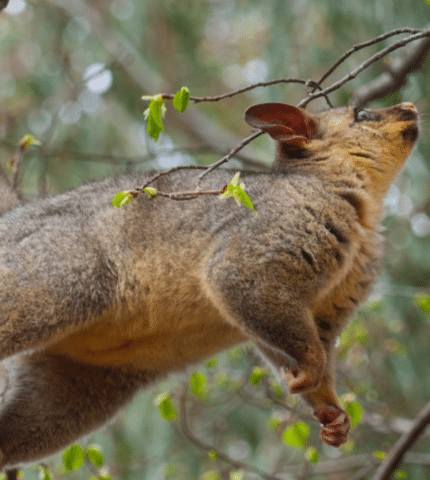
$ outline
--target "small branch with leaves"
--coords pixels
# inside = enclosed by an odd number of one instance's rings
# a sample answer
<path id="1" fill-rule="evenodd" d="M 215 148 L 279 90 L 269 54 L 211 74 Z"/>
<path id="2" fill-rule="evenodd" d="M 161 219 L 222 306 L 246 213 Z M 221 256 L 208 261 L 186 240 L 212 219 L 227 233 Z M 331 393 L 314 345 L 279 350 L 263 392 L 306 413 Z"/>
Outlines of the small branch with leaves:
<path id="1" fill-rule="evenodd" d="M 388 54 L 414 41 L 421 40 L 420 44 L 414 51 L 419 51 L 421 62 L 423 58 L 423 51 L 428 52 L 430 48 L 430 29 L 419 30 L 406 27 L 393 30 L 368 41 L 355 45 L 341 56 L 321 77 L 318 81 L 289 78 L 278 79 L 267 82 L 260 82 L 232 92 L 212 97 L 191 97 L 188 87 L 182 87 L 176 94 L 161 94 L 141 97 L 150 102 L 144 113 L 147 124 L 147 131 L 154 141 L 158 140 L 160 133 L 164 133 L 163 119 L 167 110 L 165 104 L 167 100 L 172 100 L 173 107 L 182 114 L 187 108 L 191 100 L 195 103 L 220 101 L 251 90 L 255 88 L 283 83 L 296 83 L 304 85 L 306 96 L 297 106 L 303 108 L 311 101 L 320 97 L 325 97 L 330 107 L 332 106 L 327 95 L 337 90 L 346 83 L 356 78 L 358 74 Z M 189 166 L 176 167 L 155 175 L 142 186 L 129 191 L 119 192 L 113 200 L 113 206 L 120 207 L 126 205 L 141 192 L 145 191 L 150 199 L 160 196 L 169 198 L 173 200 L 191 200 L 203 195 L 217 195 L 224 199 L 228 196 L 233 196 L 238 204 L 243 203 L 254 211 L 251 201 L 244 191 L 243 187 L 239 186 L 235 176 L 230 183 L 219 190 L 203 191 L 200 187 L 201 180 L 212 171 L 228 161 L 246 145 L 264 132 L 258 131 L 242 141 L 225 156 L 208 167 Z M 409 33 L 411 35 L 381 50 L 372 56 L 347 75 L 323 89 L 321 85 L 344 61 L 357 51 L 385 40 L 395 35 Z M 150 185 L 162 175 L 168 175 L 179 169 L 201 168 L 205 171 L 199 175 L 195 191 L 185 192 L 161 192 Z M 410 62 L 403 60 L 402 65 L 407 65 L 402 70 L 402 80 L 396 83 L 397 88 L 402 85 L 409 71 L 407 66 Z M 363 104 L 363 98 L 356 97 L 354 101 Z M 413 60 L 417 65 L 416 54 Z"/>
<path id="2" fill-rule="evenodd" d="M 236 173 L 230 183 L 219 190 L 202 191 L 199 187 L 195 191 L 168 193 L 159 191 L 155 188 L 147 186 L 163 175 L 170 174 L 174 170 L 184 169 L 182 167 L 177 167 L 165 172 L 161 172 L 141 187 L 137 187 L 134 191 L 123 191 L 118 193 L 113 200 L 113 206 L 117 207 L 121 207 L 126 205 L 142 191 L 146 192 L 149 198 L 152 199 L 157 196 L 161 196 L 177 200 L 187 200 L 196 198 L 202 195 L 218 195 L 222 199 L 233 197 L 238 205 L 243 204 L 257 214 L 249 197 L 244 190 L 245 185 L 243 183 L 239 184 L 239 178 L 240 172 Z"/>

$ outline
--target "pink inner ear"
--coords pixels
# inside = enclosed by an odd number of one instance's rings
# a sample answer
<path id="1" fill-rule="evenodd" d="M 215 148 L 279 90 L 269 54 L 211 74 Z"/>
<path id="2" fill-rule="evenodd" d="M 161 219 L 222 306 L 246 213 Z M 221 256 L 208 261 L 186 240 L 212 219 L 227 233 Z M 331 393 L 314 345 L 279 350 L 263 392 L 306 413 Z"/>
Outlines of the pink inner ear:
<path id="1" fill-rule="evenodd" d="M 308 142 L 312 137 L 312 131 L 310 118 L 299 109 L 293 106 L 281 103 L 268 103 L 254 105 L 248 108 L 245 113 L 245 121 L 252 126 L 261 129 L 267 133 L 273 138 L 279 141 L 281 140 L 288 141 L 288 137 L 296 137 L 294 143 L 303 141 Z"/>

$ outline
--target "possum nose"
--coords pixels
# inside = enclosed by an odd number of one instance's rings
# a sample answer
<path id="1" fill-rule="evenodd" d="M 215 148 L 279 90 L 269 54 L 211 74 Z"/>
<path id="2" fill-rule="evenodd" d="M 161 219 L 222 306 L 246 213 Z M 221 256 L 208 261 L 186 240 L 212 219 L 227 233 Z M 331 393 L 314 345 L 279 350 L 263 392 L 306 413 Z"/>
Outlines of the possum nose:
<path id="1" fill-rule="evenodd" d="M 414 104 L 410 102 L 404 102 L 400 104 L 399 103 L 399 107 L 404 110 L 407 110 L 415 114 L 416 116 L 418 113 L 418 111 Z"/>

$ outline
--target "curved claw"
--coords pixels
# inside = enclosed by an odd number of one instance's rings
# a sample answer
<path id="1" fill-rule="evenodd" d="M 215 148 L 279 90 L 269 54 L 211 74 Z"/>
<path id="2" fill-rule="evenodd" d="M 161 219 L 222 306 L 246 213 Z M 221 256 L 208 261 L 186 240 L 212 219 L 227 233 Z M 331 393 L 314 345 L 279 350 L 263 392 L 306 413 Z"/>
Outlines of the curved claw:
<path id="1" fill-rule="evenodd" d="M 346 443 L 348 434 L 350 427 L 350 420 L 348 414 L 345 412 L 332 405 L 327 405 L 315 414 L 323 426 L 320 433 L 320 436 L 323 442 L 331 446 L 338 447 L 343 444 Z"/>

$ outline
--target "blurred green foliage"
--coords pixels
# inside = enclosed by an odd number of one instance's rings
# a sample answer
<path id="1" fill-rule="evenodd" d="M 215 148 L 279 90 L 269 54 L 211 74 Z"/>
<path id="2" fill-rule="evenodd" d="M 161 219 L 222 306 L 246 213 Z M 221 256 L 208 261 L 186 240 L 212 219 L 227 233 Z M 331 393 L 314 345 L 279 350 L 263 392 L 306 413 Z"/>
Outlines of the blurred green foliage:
<path id="1" fill-rule="evenodd" d="M 183 115 L 179 115 L 168 101 L 163 133 L 156 144 L 148 135 L 142 112 L 148 107 L 141 96 L 175 92 L 187 84 L 193 96 L 214 96 L 257 82 L 283 77 L 318 78 L 350 46 L 400 26 L 424 28 L 430 17 L 430 8 L 425 1 L 363 0 L 359 2 L 303 0 L 262 2 L 255 0 L 150 1 L 146 0 L 32 0 L 10 0 L 9 7 L 0 17 L 0 149 L 3 166 L 7 164 L 24 135 L 30 134 L 43 143 L 37 148 L 28 148 L 22 155 L 19 172 L 19 186 L 27 198 L 58 193 L 92 179 L 145 169 L 167 168 L 182 164 L 213 162 L 250 132 L 242 118 L 244 109 L 254 102 L 279 101 L 295 104 L 305 96 L 301 85 L 280 85 L 257 89 L 219 102 L 191 104 Z M 83 449 L 68 450 L 64 463 L 60 454 L 48 463 L 57 476 L 80 465 L 67 478 L 164 479 L 258 479 L 264 471 L 276 478 L 307 478 L 348 479 L 362 470 L 362 478 L 369 478 L 373 468 L 430 397 L 430 147 L 429 136 L 430 62 L 426 62 L 422 71 L 411 75 L 403 90 L 371 106 L 390 105 L 403 100 L 415 102 L 421 111 L 422 140 L 387 196 L 383 235 L 386 239 L 385 271 L 368 304 L 362 307 L 340 339 L 338 391 L 345 395 L 356 426 L 347 445 L 338 451 L 321 445 L 317 423 L 296 396 L 286 396 L 279 383 L 249 347 L 234 349 L 199 367 L 199 371 L 171 379 L 141 394 L 107 431 L 97 432 L 81 443 Z M 425 437 L 413 449 L 423 456 L 407 457 L 396 478 L 429 478 L 429 437 Z M 334 105 L 347 104 L 355 89 L 379 75 L 400 52 L 395 52 L 331 95 Z M 267 163 L 273 159 L 273 144 L 266 136 L 260 137 L 246 154 Z M 339 79 L 381 47 L 373 46 L 351 56 L 329 79 Z M 309 425 L 299 443 L 304 449 L 291 448 L 291 432 L 298 426 Z M 25 479 L 49 478 L 46 468 L 31 467 L 24 470 Z M 340 471 L 323 473 L 333 458 Z M 326 108 L 323 99 L 310 103 L 310 109 Z M 342 470 L 342 459 L 351 460 Z"/>

